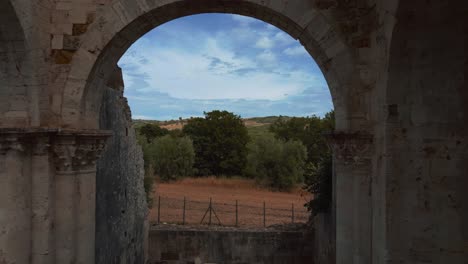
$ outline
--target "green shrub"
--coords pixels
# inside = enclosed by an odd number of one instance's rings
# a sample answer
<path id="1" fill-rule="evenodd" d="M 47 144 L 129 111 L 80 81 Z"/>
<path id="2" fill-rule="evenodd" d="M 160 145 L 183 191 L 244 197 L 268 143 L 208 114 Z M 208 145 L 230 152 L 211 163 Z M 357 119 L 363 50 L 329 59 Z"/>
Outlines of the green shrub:
<path id="1" fill-rule="evenodd" d="M 232 176 L 241 174 L 246 162 L 247 150 L 246 146 L 249 139 L 247 129 L 240 117 L 229 112 L 216 110 L 206 113 L 204 118 L 190 118 L 183 129 L 183 133 L 189 136 L 193 141 L 196 154 L 195 164 L 196 174 L 200 176 L 213 175 L 219 176 L 221 175 Z"/>
<path id="2" fill-rule="evenodd" d="M 285 142 L 281 140 L 277 139 L 270 135 L 256 138 L 248 144 L 247 164 L 243 174 L 248 177 L 257 179 L 258 181 L 267 185 L 274 189 L 281 190 L 288 190 L 296 184 L 302 182 L 303 178 L 304 166 L 307 155 L 307 151 L 303 144 L 298 141 L 289 141 Z"/>
<path id="3" fill-rule="evenodd" d="M 149 163 L 154 169 L 154 173 L 159 176 L 162 181 L 174 180 L 179 178 L 193 175 L 193 167 L 195 155 L 191 139 L 187 137 L 173 137 L 169 135 L 161 137 L 157 138 L 146 146 L 144 152 Z"/>
<path id="4" fill-rule="evenodd" d="M 319 213 L 328 213 L 331 207 L 332 197 L 332 155 L 327 155 L 319 162 L 318 167 L 310 163 L 307 164 L 304 176 L 305 178 L 305 189 L 314 195 L 314 198 L 305 205 L 312 214 L 313 217 Z"/>

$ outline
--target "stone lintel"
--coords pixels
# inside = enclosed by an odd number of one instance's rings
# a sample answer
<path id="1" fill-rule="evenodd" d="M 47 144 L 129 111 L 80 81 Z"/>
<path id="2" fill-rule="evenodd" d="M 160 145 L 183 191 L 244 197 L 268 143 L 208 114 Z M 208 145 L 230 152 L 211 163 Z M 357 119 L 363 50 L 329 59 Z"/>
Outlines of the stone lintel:
<path id="1" fill-rule="evenodd" d="M 327 139 L 329 145 L 333 152 L 335 158 L 342 161 L 346 164 L 358 164 L 366 161 L 370 161 L 372 157 L 373 149 L 373 135 L 369 134 L 365 132 L 333 132 L 325 135 Z"/>
<path id="2" fill-rule="evenodd" d="M 21 129 L 0 128 L 0 155 L 4 155 L 9 151 L 30 151 L 34 155 L 48 155 L 51 151 L 53 155 L 54 167 L 58 173 L 66 173 L 87 172 L 95 170 L 95 164 L 105 146 L 107 138 L 112 135 L 112 131 L 102 130 L 81 130 L 40 128 Z"/>

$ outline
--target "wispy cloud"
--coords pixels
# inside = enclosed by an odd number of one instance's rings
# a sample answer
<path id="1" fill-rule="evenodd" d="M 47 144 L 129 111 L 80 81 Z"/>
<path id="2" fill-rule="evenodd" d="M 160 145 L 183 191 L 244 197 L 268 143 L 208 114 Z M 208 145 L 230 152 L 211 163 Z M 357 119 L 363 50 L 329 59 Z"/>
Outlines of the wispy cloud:
<path id="1" fill-rule="evenodd" d="M 258 23 L 259 21 L 256 19 L 250 17 L 238 15 L 233 14 L 233 15 L 230 16 L 232 20 L 233 20 L 237 22 L 243 26 L 254 23 Z"/>
<path id="2" fill-rule="evenodd" d="M 291 56 L 301 56 L 308 55 L 308 54 L 304 47 L 300 46 L 295 46 L 297 47 L 291 47 L 287 48 L 283 51 L 284 53 L 285 54 Z"/>
<path id="3" fill-rule="evenodd" d="M 211 14 L 187 17 L 162 25 L 144 36 L 131 47 L 118 63 L 123 69 L 126 88 L 125 94 L 128 98 L 135 116 L 163 119 L 199 115 L 210 108 L 217 109 L 230 109 L 242 115 L 254 116 L 285 112 L 296 115 L 307 115 L 317 112 L 327 112 L 330 108 L 331 102 L 327 88 L 321 72 L 299 43 L 283 32 L 260 21 L 251 18 L 234 15 L 215 15 Z M 316 102 L 302 93 L 314 86 L 315 95 L 322 99 Z M 310 100 L 301 102 L 302 108 L 298 103 L 302 97 Z M 327 95 L 330 103 L 326 105 L 323 101 Z M 252 40 L 256 40 L 253 47 Z"/>
<path id="4" fill-rule="evenodd" d="M 273 47 L 274 43 L 271 39 L 265 36 L 264 36 L 257 40 L 257 43 L 256 41 L 255 45 L 257 48 L 265 49 L 269 49 Z"/>

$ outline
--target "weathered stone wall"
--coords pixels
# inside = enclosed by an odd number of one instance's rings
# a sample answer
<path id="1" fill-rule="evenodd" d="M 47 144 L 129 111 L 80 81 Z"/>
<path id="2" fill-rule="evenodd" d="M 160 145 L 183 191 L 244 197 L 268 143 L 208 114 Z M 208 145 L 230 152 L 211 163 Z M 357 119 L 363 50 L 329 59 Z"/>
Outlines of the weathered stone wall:
<path id="1" fill-rule="evenodd" d="M 315 216 L 313 220 L 314 240 L 314 264 L 329 264 L 336 263 L 336 259 L 335 254 L 336 250 L 335 241 L 335 227 L 332 213 L 323 213 Z"/>
<path id="2" fill-rule="evenodd" d="M 385 194 L 386 234 L 387 244 L 385 253 L 392 263 L 468 263 L 468 191 L 468 103 L 468 55 L 468 16 L 468 1 L 435 1 L 431 2 L 417 1 L 400 1 L 397 14 L 399 18 L 393 32 L 388 72 L 386 131 L 385 148 L 383 152 L 387 190 Z M 383 234 L 381 229 L 373 232 Z"/>
<path id="3" fill-rule="evenodd" d="M 133 162 L 132 131 L 124 119 L 125 104 L 119 93 L 105 88 L 119 58 L 133 42 L 156 26 L 182 16 L 210 12 L 233 13 L 251 16 L 276 25 L 301 42 L 323 71 L 334 101 L 338 134 L 335 141 L 335 214 L 337 263 L 466 263 L 468 238 L 466 201 L 468 133 L 467 52 L 468 1 L 334 0 L 164 0 L 68 0 L 64 1 L 4 0 L 0 2 L 0 128 L 0 178 L 0 263 L 92 263 L 94 250 L 95 161 L 103 147 L 107 134 L 98 127 L 113 128 L 117 133 L 99 165 L 97 226 L 98 256 L 113 264 L 117 254 L 130 254 L 132 246 L 138 246 L 137 231 L 143 218 L 140 214 L 130 215 L 140 205 L 137 199 L 134 174 L 123 176 L 122 167 Z"/>
<path id="4" fill-rule="evenodd" d="M 147 233 L 147 226 L 146 222 L 147 208 L 143 183 L 144 171 L 142 153 L 141 148 L 137 145 L 134 128 L 132 126 L 130 112 L 126 99 L 122 95 L 123 84 L 121 80 L 121 73 L 119 69 L 109 85 L 103 94 L 100 121 L 100 128 L 113 131 L 113 136 L 107 142 L 107 147 L 97 165 L 96 208 L 96 263 L 144 263 L 145 255 L 144 251 Z"/>
<path id="5" fill-rule="evenodd" d="M 301 232 L 283 231 L 250 231 L 228 230 L 189 230 L 165 229 L 164 227 L 154 229 L 150 231 L 149 243 L 149 263 L 154 264 L 167 263 L 178 264 L 195 263 L 193 264 L 210 263 L 214 263 L 233 264 L 237 263 L 264 264 L 308 264 L 313 263 L 313 239 L 305 235 Z"/>

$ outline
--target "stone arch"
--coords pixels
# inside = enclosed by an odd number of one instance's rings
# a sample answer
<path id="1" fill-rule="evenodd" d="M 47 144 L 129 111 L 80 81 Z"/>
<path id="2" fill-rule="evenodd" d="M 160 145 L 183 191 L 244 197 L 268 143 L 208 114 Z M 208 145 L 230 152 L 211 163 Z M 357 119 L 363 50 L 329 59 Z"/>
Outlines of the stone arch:
<path id="1" fill-rule="evenodd" d="M 209 0 L 197 1 L 166 1 L 167 3 L 152 2 L 145 4 L 128 0 L 112 1 L 111 7 L 98 14 L 82 39 L 79 47 L 74 54 L 68 79 L 64 89 L 64 101 L 67 106 L 62 109 L 62 123 L 63 127 L 84 128 L 97 128 L 96 116 L 99 111 L 100 99 L 100 89 L 106 82 L 114 70 L 117 62 L 130 45 L 144 34 L 161 24 L 180 17 L 203 13 L 230 13 L 248 16 L 259 19 L 276 26 L 300 41 L 315 60 L 321 69 L 329 85 L 337 115 L 337 125 L 339 129 L 344 130 L 349 128 L 347 111 L 350 106 L 346 105 L 347 95 L 359 81 L 353 76 L 356 70 L 355 63 L 355 52 L 349 46 L 337 27 L 326 18 L 316 6 L 308 1 L 281 2 L 241 0 L 243 1 L 213 1 Z"/>
<path id="2" fill-rule="evenodd" d="M 185 16 L 203 13 L 230 13 L 248 16 L 259 19 L 276 26 L 300 41 L 320 67 L 328 83 L 335 108 L 337 129 L 344 132 L 337 137 L 337 150 L 342 151 L 337 156 L 341 165 L 336 169 L 337 186 L 355 186 L 352 190 L 340 188 L 336 199 L 337 223 L 337 233 L 343 236 L 338 240 L 346 242 L 337 246 L 337 253 L 345 260 L 350 258 L 355 253 L 369 250 L 353 249 L 353 239 L 349 234 L 354 232 L 356 238 L 368 234 L 369 222 L 362 222 L 362 229 L 355 218 L 369 220 L 369 208 L 361 208 L 360 212 L 348 214 L 355 204 L 369 201 L 368 192 L 372 146 L 372 126 L 371 94 L 375 84 L 370 70 L 365 57 L 370 54 L 370 31 L 375 29 L 366 26 L 364 32 L 359 29 L 361 25 L 357 21 L 360 16 L 353 17 L 357 13 L 373 14 L 373 9 L 369 10 L 356 5 L 348 6 L 324 5 L 305 0 L 298 1 L 224 0 L 171 0 L 160 2 L 153 1 L 111 0 L 106 4 L 98 7 L 96 13 L 90 12 L 85 20 L 87 24 L 77 25 L 78 32 L 63 43 L 63 53 L 67 58 L 67 76 L 62 95 L 61 122 L 60 127 L 78 129 L 100 129 L 99 115 L 102 104 L 103 90 L 115 71 L 116 63 L 131 44 L 144 34 L 157 26 L 174 19 Z M 364 156 L 359 162 L 358 170 L 352 167 L 356 160 L 356 155 Z M 367 245 L 367 236 L 364 242 L 355 243 L 359 246 Z M 347 217 L 343 215 L 353 215 L 353 222 Z M 353 132 L 365 131 L 365 136 Z M 357 217 L 364 210 L 364 217 Z M 370 151 L 361 151 L 360 147 Z M 366 193 L 360 196 L 354 193 Z"/>
<path id="3" fill-rule="evenodd" d="M 22 65 L 25 55 L 26 46 L 25 35 L 19 18 L 12 2 L 8 0 L 0 2 L 0 94 L 0 123 L 4 126 L 13 124 L 26 126 L 27 122 L 15 116 L 20 112 L 25 112 L 27 108 L 24 102 L 24 97 L 27 91 L 20 91 L 26 89 L 21 86 Z"/>
<path id="4" fill-rule="evenodd" d="M 12 69 L 7 67 L 9 64 L 13 64 L 13 68 L 19 70 L 22 58 L 23 58 L 25 49 L 25 38 L 23 29 L 21 25 L 15 9 L 11 1 L 2 1 L 0 4 L 0 54 L 2 55 L 0 73 L 1 80 L 11 74 Z"/>

